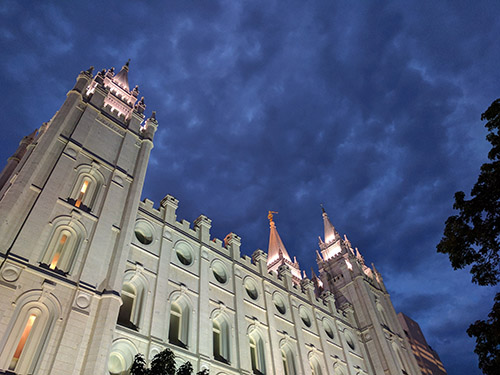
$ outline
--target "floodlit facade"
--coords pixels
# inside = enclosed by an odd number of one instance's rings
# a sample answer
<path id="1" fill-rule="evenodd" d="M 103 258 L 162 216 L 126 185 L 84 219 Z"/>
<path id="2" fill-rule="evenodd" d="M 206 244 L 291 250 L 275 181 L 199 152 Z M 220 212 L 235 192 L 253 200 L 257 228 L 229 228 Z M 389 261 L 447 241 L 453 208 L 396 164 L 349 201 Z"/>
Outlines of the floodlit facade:
<path id="1" fill-rule="evenodd" d="M 127 374 L 135 354 L 143 352 L 148 360 L 166 347 L 171 347 L 180 362 L 191 361 L 196 371 L 208 368 L 211 374 L 349 375 L 362 374 L 420 374 L 419 367 L 393 307 L 381 276 L 374 267 L 368 267 L 358 250 L 338 234 L 323 211 L 324 237 L 320 241 L 317 257 L 319 274 L 307 279 L 296 260 L 290 257 L 278 232 L 273 213 L 269 213 L 270 233 L 268 252 L 256 250 L 251 258 L 240 254 L 240 237 L 230 232 L 223 241 L 210 237 L 211 220 L 201 214 L 192 224 L 176 218 L 177 199 L 167 194 L 157 208 L 151 200 L 140 201 L 148 161 L 158 123 L 154 113 L 146 119 L 144 99 L 139 99 L 139 88 L 129 89 L 127 64 L 117 73 L 112 69 L 94 74 L 92 68 L 79 74 L 63 105 L 50 121 L 22 141 L 0 177 L 0 373 L 68 375 Z"/>

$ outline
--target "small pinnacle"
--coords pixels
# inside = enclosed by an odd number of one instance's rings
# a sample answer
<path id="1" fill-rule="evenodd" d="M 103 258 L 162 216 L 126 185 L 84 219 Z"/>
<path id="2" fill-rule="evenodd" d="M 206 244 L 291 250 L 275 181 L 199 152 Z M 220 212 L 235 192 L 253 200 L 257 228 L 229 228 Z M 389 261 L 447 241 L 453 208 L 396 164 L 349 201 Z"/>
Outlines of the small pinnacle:
<path id="1" fill-rule="evenodd" d="M 326 213 L 325 208 L 324 210 L 323 204 L 320 204 L 321 208 L 323 213 Z"/>
<path id="2" fill-rule="evenodd" d="M 152 114 L 150 118 L 156 120 L 156 111 L 152 111 Z"/>

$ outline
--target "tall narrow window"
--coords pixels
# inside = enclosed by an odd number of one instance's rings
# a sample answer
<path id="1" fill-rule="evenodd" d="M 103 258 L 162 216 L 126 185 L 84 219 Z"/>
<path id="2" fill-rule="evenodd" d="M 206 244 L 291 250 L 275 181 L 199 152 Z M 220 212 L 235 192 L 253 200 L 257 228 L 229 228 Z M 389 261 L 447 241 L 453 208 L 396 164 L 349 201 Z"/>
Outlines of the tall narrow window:
<path id="1" fill-rule="evenodd" d="M 321 368 L 317 359 L 313 357 L 310 363 L 312 375 L 322 375 L 322 373 Z"/>
<path id="2" fill-rule="evenodd" d="M 284 346 L 281 350 L 283 364 L 285 375 L 296 375 L 296 371 L 295 366 L 293 355 L 291 351 L 288 347 Z"/>
<path id="3" fill-rule="evenodd" d="M 229 326 L 225 319 L 221 317 L 217 317 L 213 322 L 213 354 L 215 359 L 224 363 L 229 363 L 229 351 L 230 347 L 229 338 Z"/>
<path id="4" fill-rule="evenodd" d="M 101 188 L 104 184 L 104 176 L 94 166 L 86 165 L 80 165 L 76 171 L 77 175 L 67 202 L 86 212 L 90 212 L 95 204 L 98 195 Z"/>
<path id="5" fill-rule="evenodd" d="M 24 374 L 31 374 L 38 373 L 38 366 L 46 348 L 51 347 L 50 340 L 50 336 L 59 317 L 60 307 L 59 303 L 51 293 L 45 293 L 44 289 L 43 291 L 31 291 L 23 294 L 16 299 L 16 306 L 1 342 L 0 343 L 0 368 L 9 373 Z"/>
<path id="6" fill-rule="evenodd" d="M 55 269 L 63 251 L 66 241 L 69 237 L 65 234 L 63 234 L 60 239 L 55 250 L 55 252 L 49 267 L 51 269 Z"/>
<path id="7" fill-rule="evenodd" d="M 118 320 L 118 324 L 126 326 L 130 328 L 136 328 L 132 321 L 136 303 L 136 291 L 133 285 L 129 283 L 125 283 L 123 286 L 121 296 L 123 302 L 119 312 Z"/>
<path id="8" fill-rule="evenodd" d="M 55 221 L 45 252 L 40 262 L 41 266 L 65 275 L 71 272 L 76 262 L 78 251 L 85 237 L 85 229 L 81 223 L 70 218 L 63 217 Z"/>
<path id="9" fill-rule="evenodd" d="M 76 201 L 75 204 L 76 207 L 80 207 L 81 204 L 87 190 L 89 184 L 89 180 L 84 180 L 82 184 Z"/>
<path id="10" fill-rule="evenodd" d="M 9 370 L 13 371 L 16 367 L 23 350 L 27 341 L 33 326 L 36 319 L 36 315 L 32 313 L 29 317 L 22 334 L 13 356 L 11 362 L 9 366 Z"/>
<path id="11" fill-rule="evenodd" d="M 250 354 L 253 373 L 258 375 L 265 374 L 265 367 L 264 348 L 263 341 L 258 333 L 252 332 L 249 336 Z"/>
<path id="12" fill-rule="evenodd" d="M 136 272 L 128 272 L 125 277 L 125 281 L 122 287 L 121 295 L 122 303 L 119 313 L 117 323 L 123 326 L 136 330 L 138 330 L 142 315 L 145 302 L 145 298 L 147 294 L 147 282 L 141 274 Z"/>
<path id="13" fill-rule="evenodd" d="M 182 315 L 180 309 L 176 304 L 172 304 L 171 309 L 170 317 L 169 334 L 169 342 L 175 344 L 176 344 L 180 341 L 179 338 L 181 331 L 181 327 Z"/>
<path id="14" fill-rule="evenodd" d="M 171 309 L 170 313 L 169 334 L 169 342 L 182 347 L 187 348 L 188 340 L 189 323 L 190 309 L 188 303 L 181 297 L 171 304 Z"/>

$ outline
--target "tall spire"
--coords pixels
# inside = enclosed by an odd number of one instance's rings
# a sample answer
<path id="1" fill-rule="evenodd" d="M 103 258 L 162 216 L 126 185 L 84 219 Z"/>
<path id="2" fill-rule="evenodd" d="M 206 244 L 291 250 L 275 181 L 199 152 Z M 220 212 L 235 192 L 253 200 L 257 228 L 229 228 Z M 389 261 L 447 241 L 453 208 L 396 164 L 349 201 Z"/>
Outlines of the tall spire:
<path id="1" fill-rule="evenodd" d="M 341 239 L 340 235 L 339 234 L 336 230 L 335 228 L 330 221 L 328 216 L 323 206 L 321 204 L 324 227 L 324 243 L 327 244 L 331 243 L 336 242 Z"/>
<path id="2" fill-rule="evenodd" d="M 120 71 L 113 79 L 113 81 L 119 85 L 121 87 L 128 92 L 130 91 L 129 88 L 128 75 L 130 59 L 129 59 L 125 64 Z"/>
<path id="3" fill-rule="evenodd" d="M 299 265 L 295 258 L 293 262 L 287 251 L 277 231 L 275 223 L 273 219 L 273 214 L 277 214 L 277 212 L 269 211 L 268 217 L 270 225 L 270 231 L 268 251 L 268 256 L 267 265 L 268 271 L 277 271 L 279 267 L 285 264 L 290 268 L 294 282 L 297 282 L 303 278 L 300 271 Z"/>
<path id="4" fill-rule="evenodd" d="M 268 259 L 267 264 L 268 266 L 274 263 L 277 259 L 283 258 L 291 262 L 292 262 L 290 257 L 280 237 L 276 228 L 275 222 L 273 220 L 273 214 L 277 214 L 277 212 L 269 211 L 268 217 L 270 224 L 270 233 L 268 251 Z"/>

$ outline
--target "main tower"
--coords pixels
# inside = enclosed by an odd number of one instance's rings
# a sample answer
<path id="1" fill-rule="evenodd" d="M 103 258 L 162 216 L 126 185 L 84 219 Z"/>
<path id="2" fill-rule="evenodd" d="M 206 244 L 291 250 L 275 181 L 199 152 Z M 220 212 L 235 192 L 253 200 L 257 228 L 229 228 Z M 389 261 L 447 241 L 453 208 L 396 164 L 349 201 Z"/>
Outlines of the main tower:
<path id="1" fill-rule="evenodd" d="M 375 374 L 418 374 L 419 370 L 409 342 L 398 320 L 389 295 L 383 282 L 382 277 L 373 264 L 371 268 L 366 265 L 363 257 L 357 248 L 353 248 L 346 236 L 342 238 L 332 224 L 327 214 L 323 208 L 324 240 L 320 238 L 319 244 L 321 253 L 317 252 L 317 260 L 320 273 L 320 284 L 323 289 L 332 293 L 343 310 L 350 311 L 352 318 L 356 323 L 362 340 L 365 344 L 371 366 Z"/>
<path id="2" fill-rule="evenodd" d="M 23 140 L 0 177 L 0 371 L 21 374 L 105 374 L 109 348 L 121 303 L 120 294 L 128 251 L 157 123 L 154 112 L 146 121 L 144 98 L 138 99 L 138 88 L 130 89 L 128 81 L 128 61 L 117 74 L 113 68 L 93 74 L 93 67 L 79 74 L 63 105 L 48 123 Z"/>

